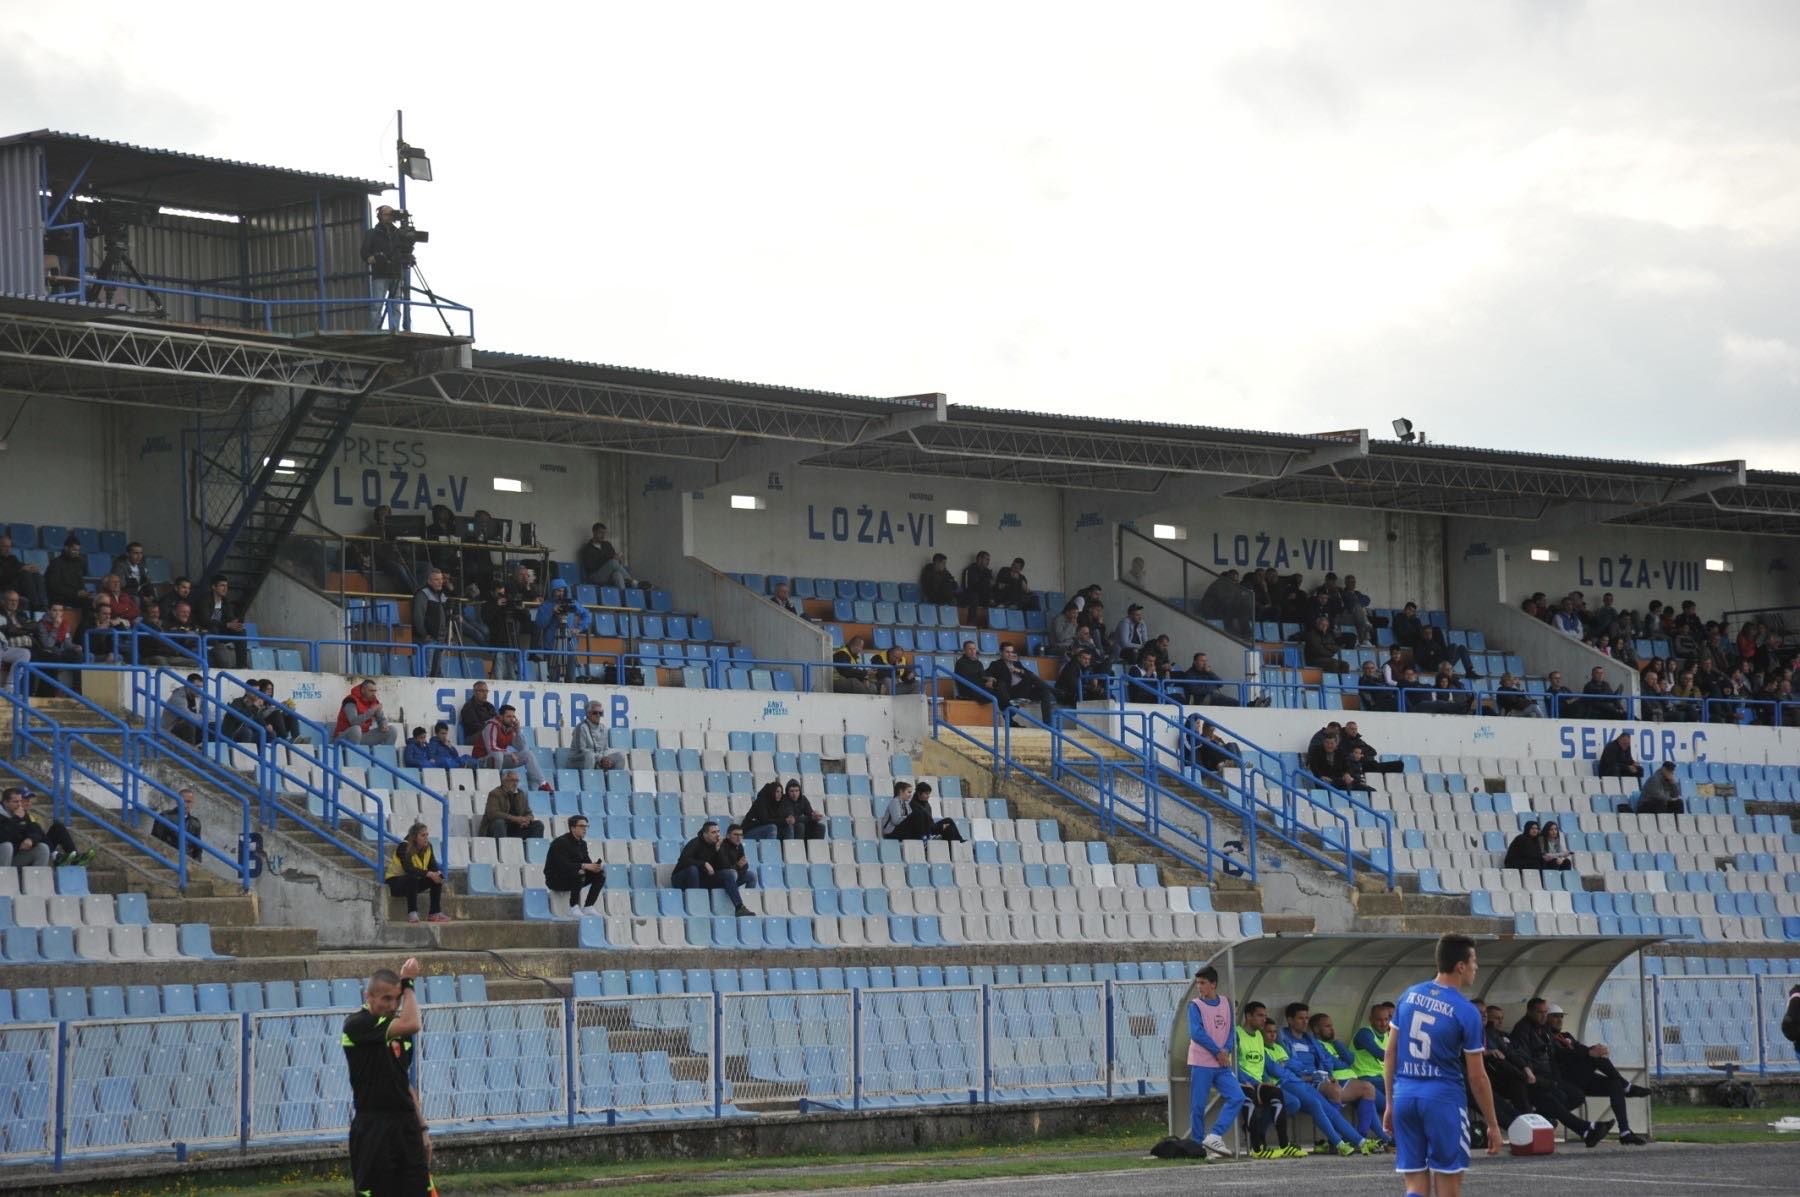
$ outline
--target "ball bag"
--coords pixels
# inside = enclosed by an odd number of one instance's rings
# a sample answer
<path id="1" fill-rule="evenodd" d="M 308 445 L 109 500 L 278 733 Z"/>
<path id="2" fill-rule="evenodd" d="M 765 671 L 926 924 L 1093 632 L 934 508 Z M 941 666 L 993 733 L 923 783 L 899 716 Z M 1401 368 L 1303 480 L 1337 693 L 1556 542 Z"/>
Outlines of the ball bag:
<path id="1" fill-rule="evenodd" d="M 1512 1155 L 1546 1155 L 1553 1153 L 1555 1136 L 1554 1127 L 1547 1119 L 1535 1114 L 1526 1114 L 1518 1117 L 1508 1126 L 1507 1139 Z"/>

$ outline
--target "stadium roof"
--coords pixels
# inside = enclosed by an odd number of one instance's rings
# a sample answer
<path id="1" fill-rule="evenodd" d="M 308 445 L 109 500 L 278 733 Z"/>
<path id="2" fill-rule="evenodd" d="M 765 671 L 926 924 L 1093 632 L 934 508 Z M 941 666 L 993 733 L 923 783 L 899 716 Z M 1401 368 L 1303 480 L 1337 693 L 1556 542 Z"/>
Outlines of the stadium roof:
<path id="1" fill-rule="evenodd" d="M 1070 488 L 1142 500 L 1146 514 L 1182 491 L 1169 482 L 1190 479 L 1211 494 L 1251 499 L 1526 522 L 1546 519 L 1800 537 L 1800 474 L 1746 470 L 1742 462 L 1654 463 L 1370 440 L 1360 429 L 1301 434 L 1012 411 L 945 403 L 939 394 L 881 398 L 428 344 L 411 368 L 402 363 L 420 348 L 393 340 L 328 345 L 248 332 L 162 326 L 134 316 L 0 296 L 0 393 L 214 409 L 232 404 L 242 383 L 291 384 L 336 361 L 343 385 L 360 390 L 359 378 L 379 377 L 358 413 L 362 423 L 410 431 L 453 433 L 520 442 L 565 444 L 700 463 L 724 482 L 747 460 L 750 445 L 820 467 Z"/>
<path id="2" fill-rule="evenodd" d="M 79 176 L 81 193 L 156 203 L 160 206 L 226 214 L 245 214 L 312 200 L 319 192 L 378 194 L 388 186 L 380 182 L 137 146 L 126 143 L 48 129 L 0 137 L 0 148 L 24 144 L 41 147 L 53 188 L 65 188 Z"/>

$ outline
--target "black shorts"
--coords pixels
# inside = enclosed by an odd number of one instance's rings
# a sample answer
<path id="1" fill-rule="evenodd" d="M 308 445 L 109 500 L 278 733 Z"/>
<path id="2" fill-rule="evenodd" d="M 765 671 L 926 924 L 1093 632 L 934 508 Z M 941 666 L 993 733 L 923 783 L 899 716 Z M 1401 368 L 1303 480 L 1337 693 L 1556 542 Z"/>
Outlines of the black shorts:
<path id="1" fill-rule="evenodd" d="M 415 1116 L 405 1112 L 366 1111 L 357 1114 L 350 1129 L 349 1142 L 353 1190 L 357 1197 L 428 1197 L 430 1185 L 422 1132 Z"/>

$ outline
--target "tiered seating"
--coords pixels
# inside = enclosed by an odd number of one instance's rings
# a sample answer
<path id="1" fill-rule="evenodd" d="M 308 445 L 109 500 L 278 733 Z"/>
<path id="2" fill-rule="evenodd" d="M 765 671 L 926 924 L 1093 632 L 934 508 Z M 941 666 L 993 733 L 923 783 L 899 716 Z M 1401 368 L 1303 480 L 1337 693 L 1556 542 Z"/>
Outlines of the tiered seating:
<path id="1" fill-rule="evenodd" d="M 613 745 L 627 754 L 626 769 L 583 773 L 565 767 L 554 770 L 554 793 L 532 792 L 527 798 L 547 829 L 543 839 L 493 839 L 480 834 L 479 814 L 501 775 L 493 770 L 395 771 L 395 777 L 356 780 L 416 782 L 446 795 L 451 805 L 450 835 L 442 855 L 465 892 L 481 895 L 522 894 L 526 918 L 555 918 L 548 893 L 537 885 L 547 844 L 576 813 L 590 819 L 590 844 L 609 869 L 609 885 L 581 932 L 584 947 L 733 948 L 938 947 L 959 943 L 1092 942 L 1102 939 L 1235 939 L 1260 927 L 1259 915 L 1214 912 L 1209 889 L 1162 885 L 1155 865 L 1115 866 L 1105 842 L 1063 843 L 1055 820 L 1014 819 L 1006 801 L 964 799 L 959 777 L 917 777 L 907 756 L 874 751 L 866 737 L 734 732 L 683 733 L 680 748 L 666 747 L 655 729 L 615 730 Z M 757 917 L 735 919 L 723 893 L 670 889 L 673 867 L 682 847 L 708 819 L 726 825 L 748 807 L 759 780 L 799 776 L 827 823 L 827 838 L 811 841 L 747 840 L 748 855 L 758 875 Z M 967 844 L 882 841 L 877 821 L 895 775 L 934 783 L 938 813 L 957 822 Z M 389 791 L 386 801 L 389 831 L 399 837 L 414 819 L 436 820 L 437 804 L 415 788 Z"/>
<path id="2" fill-rule="evenodd" d="M 1259 620 L 1252 631 L 1265 657 L 1259 680 L 1268 686 L 1273 707 L 1287 709 L 1359 710 L 1356 688 L 1362 664 L 1369 661 L 1379 667 L 1385 665 L 1393 641 L 1390 627 L 1375 628 L 1375 647 L 1344 649 L 1339 653 L 1350 669 L 1342 674 L 1302 667 L 1300 648 L 1293 640 L 1301 631 L 1300 625 Z M 1520 677 L 1528 694 L 1543 695 L 1544 679 L 1528 675 L 1521 655 L 1491 649 L 1480 629 L 1450 628 L 1447 613 L 1441 610 L 1419 611 L 1421 621 L 1436 629 L 1448 645 L 1467 647 L 1474 671 L 1494 685 L 1505 671 Z M 1394 609 L 1370 608 L 1372 614 L 1392 619 Z"/>
<path id="3" fill-rule="evenodd" d="M 921 677 L 950 674 L 964 641 L 975 640 L 985 660 L 998 655 L 1003 644 L 1011 643 L 1019 650 L 1024 666 L 1053 681 L 1059 662 L 1043 652 L 1047 611 L 1059 610 L 1065 597 L 1058 591 L 1041 594 L 1042 609 L 1037 611 L 920 603 L 918 583 L 734 573 L 727 575 L 761 595 L 772 594 L 777 583 L 786 583 L 806 618 L 820 622 L 830 636 L 833 647 L 841 647 L 853 636 L 862 635 L 869 650 L 885 652 L 897 648 L 912 654 Z M 951 694 L 947 680 L 938 687 L 941 697 Z"/>
<path id="4" fill-rule="evenodd" d="M 112 895 L 90 893 L 85 867 L 0 867 L 0 959 L 8 965 L 214 958 L 210 943 L 210 928 L 203 924 L 174 925 L 150 922 L 146 895 L 135 893 Z"/>
<path id="5" fill-rule="evenodd" d="M 731 664 L 754 656 L 749 648 L 716 636 L 711 618 L 696 612 L 676 612 L 671 594 L 663 589 L 621 589 L 571 583 L 575 601 L 593 612 L 593 631 L 579 638 L 576 650 L 596 655 L 595 671 L 621 655 L 644 672 L 646 684 L 679 685 L 694 687 L 795 689 L 793 671 L 782 671 L 781 685 L 771 674 L 769 686 L 751 686 L 748 667 Z M 383 645 L 411 645 L 411 599 L 351 598 L 346 608 L 353 639 L 370 645 L 353 652 L 354 672 L 373 675 L 414 673 L 413 650 L 379 647 Z M 477 678 L 492 674 L 492 659 L 487 654 L 443 652 L 439 669 L 443 676 Z M 547 680 L 550 668 L 544 660 L 529 661 L 534 680 Z M 742 674 L 742 686 L 734 682 Z"/>
<path id="6" fill-rule="evenodd" d="M 1424 892 L 1470 894 L 1474 914 L 1513 918 L 1520 935 L 1653 935 L 1712 942 L 1800 939 L 1800 875 L 1784 866 L 1800 848 L 1787 819 L 1749 814 L 1746 803 L 1794 794 L 1800 772 L 1788 766 L 1687 765 L 1692 795 L 1687 816 L 1641 816 L 1617 811 L 1636 789 L 1624 779 L 1595 777 L 1587 762 L 1548 760 L 1525 762 L 1486 758 L 1441 758 L 1405 757 L 1406 773 L 1369 775 L 1371 807 L 1392 812 L 1401 839 L 1393 854 L 1396 870 L 1419 873 Z M 1557 821 L 1576 865 L 1571 872 L 1520 873 L 1501 869 L 1507 845 L 1526 821 Z M 1354 845 L 1379 852 L 1379 831 L 1361 825 L 1351 831 Z M 1695 783 L 1695 775 L 1711 776 L 1714 769 L 1730 781 Z M 1741 796 L 1750 786 L 1762 786 L 1763 799 Z"/>

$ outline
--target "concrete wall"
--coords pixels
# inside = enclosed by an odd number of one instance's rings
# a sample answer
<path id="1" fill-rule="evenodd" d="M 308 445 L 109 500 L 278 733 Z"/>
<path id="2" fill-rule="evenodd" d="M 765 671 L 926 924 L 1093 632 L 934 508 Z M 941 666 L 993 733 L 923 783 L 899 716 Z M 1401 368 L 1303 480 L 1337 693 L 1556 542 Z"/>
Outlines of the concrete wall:
<path id="1" fill-rule="evenodd" d="M 934 552 L 944 552 L 956 574 L 980 549 L 990 552 L 996 569 L 1016 556 L 1026 558 L 1026 572 L 1036 589 L 1064 589 L 1059 498 L 1052 489 L 795 467 L 746 483 L 697 492 L 692 497 L 692 539 L 686 551 L 726 570 L 913 582 Z M 653 462 L 640 468 L 638 493 L 661 494 Z M 978 513 L 979 526 L 948 526 L 945 513 L 953 508 Z M 763 510 L 731 510 L 730 495 L 752 494 L 767 504 Z"/>
<path id="2" fill-rule="evenodd" d="M 683 603 L 711 615 L 715 635 L 738 643 L 754 645 L 760 660 L 824 663 L 831 659 L 830 639 L 822 627 L 781 609 L 702 561 L 690 557 L 657 559 L 657 581 L 681 594 Z M 821 669 L 813 673 L 813 689 L 829 693 L 829 675 Z M 800 681 L 800 671 L 795 669 L 796 681 Z"/>
<path id="3" fill-rule="evenodd" d="M 15 409 L 20 412 L 0 458 L 0 522 L 129 529 L 134 503 L 126 482 L 126 442 L 117 410 L 91 404 L 36 399 L 6 403 L 4 410 L 9 421 Z"/>
<path id="4" fill-rule="evenodd" d="M 1246 740 L 1272 752 L 1303 752 L 1313 733 L 1331 719 L 1357 721 L 1361 734 L 1384 755 L 1418 754 L 1489 758 L 1514 761 L 1539 759 L 1596 761 L 1607 741 L 1625 729 L 1633 733 L 1641 759 L 1755 763 L 1792 763 L 1800 749 L 1800 730 L 1694 724 L 1654 723 L 1625 720 L 1539 719 L 1413 714 L 1207 708 L 1207 717 L 1223 729 L 1228 739 Z M 1172 747 L 1173 730 L 1164 728 L 1161 734 Z"/>
<path id="5" fill-rule="evenodd" d="M 1499 597 L 1514 604 L 1540 590 L 1554 600 L 1573 590 L 1582 590 L 1591 606 L 1599 606 L 1601 595 L 1611 590 L 1620 609 L 1642 611 L 1653 598 L 1676 605 L 1691 598 L 1709 619 L 1733 610 L 1800 603 L 1800 558 L 1793 543 L 1779 538 L 1652 530 L 1607 526 L 1547 537 L 1535 537 L 1529 525 L 1522 525 L 1503 547 L 1490 538 L 1470 535 L 1466 521 L 1451 521 L 1446 532 L 1446 550 L 1452 562 L 1477 561 L 1505 548 L 1504 585 Z M 1731 572 L 1710 572 L 1703 567 L 1708 558 L 1726 559 L 1733 565 Z M 1546 548 L 1557 554 L 1556 562 L 1532 561 L 1529 549 Z"/>
<path id="6" fill-rule="evenodd" d="M 609 523 L 609 536 L 629 562 L 633 559 L 627 533 L 629 513 L 623 509 L 625 462 L 621 456 L 556 446 L 504 443 L 470 437 L 397 432 L 354 426 L 313 497 L 315 519 L 335 531 L 354 533 L 366 531 L 374 507 L 388 504 L 398 515 L 429 514 L 432 505 L 442 503 L 463 516 L 480 509 L 513 521 L 515 544 L 521 522 L 536 522 L 539 541 L 552 549 L 555 559 L 572 559 L 597 519 Z M 533 489 L 525 494 L 495 491 L 493 481 L 496 476 L 520 479 Z"/>
<path id="7" fill-rule="evenodd" d="M 1505 645 L 1507 650 L 1522 655 L 1532 676 L 1545 675 L 1554 670 L 1562 671 L 1564 684 L 1578 693 L 1589 680 L 1591 670 L 1597 666 L 1602 668 L 1608 684 L 1632 696 L 1640 693 L 1640 678 L 1636 671 L 1507 603 L 1491 603 L 1484 610 L 1468 603 L 1459 609 L 1459 622 L 1482 629 L 1491 642 Z"/>

